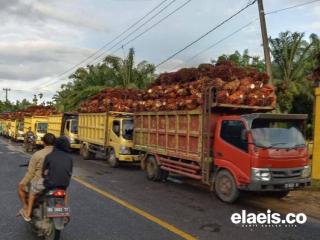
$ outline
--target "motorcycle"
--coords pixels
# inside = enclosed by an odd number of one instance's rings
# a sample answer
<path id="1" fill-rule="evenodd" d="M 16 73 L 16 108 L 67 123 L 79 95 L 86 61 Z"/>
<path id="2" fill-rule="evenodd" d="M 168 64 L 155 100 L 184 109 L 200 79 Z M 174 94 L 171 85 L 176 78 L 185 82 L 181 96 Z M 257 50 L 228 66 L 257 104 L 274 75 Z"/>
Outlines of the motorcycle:
<path id="1" fill-rule="evenodd" d="M 33 152 L 36 147 L 35 140 L 35 136 L 31 135 L 33 136 L 28 136 L 25 141 L 24 146 L 26 152 Z"/>
<path id="2" fill-rule="evenodd" d="M 30 223 L 32 231 L 39 237 L 42 237 L 46 240 L 59 240 L 60 238 L 61 232 L 70 221 L 70 208 L 65 205 L 65 200 L 66 194 L 65 190 L 61 189 L 54 189 L 45 192 L 38 197 L 35 202 L 33 207 L 31 219 Z"/>

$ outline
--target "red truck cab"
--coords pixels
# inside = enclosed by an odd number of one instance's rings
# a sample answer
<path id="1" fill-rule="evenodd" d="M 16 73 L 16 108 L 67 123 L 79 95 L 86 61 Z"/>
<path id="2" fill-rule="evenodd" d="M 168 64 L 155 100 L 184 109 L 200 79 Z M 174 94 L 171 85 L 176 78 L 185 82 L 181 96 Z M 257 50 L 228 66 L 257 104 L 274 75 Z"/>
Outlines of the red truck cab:
<path id="1" fill-rule="evenodd" d="M 310 167 L 308 164 L 308 153 L 306 144 L 302 132 L 307 115 L 285 114 L 274 114 L 256 113 L 244 115 L 225 115 L 217 116 L 214 131 L 213 146 L 215 177 L 215 188 L 219 197 L 223 200 L 227 201 L 234 201 L 238 194 L 239 190 L 264 191 L 271 191 L 273 195 L 285 196 L 289 190 L 303 187 L 310 184 Z M 238 189 L 233 189 L 234 180 Z"/>

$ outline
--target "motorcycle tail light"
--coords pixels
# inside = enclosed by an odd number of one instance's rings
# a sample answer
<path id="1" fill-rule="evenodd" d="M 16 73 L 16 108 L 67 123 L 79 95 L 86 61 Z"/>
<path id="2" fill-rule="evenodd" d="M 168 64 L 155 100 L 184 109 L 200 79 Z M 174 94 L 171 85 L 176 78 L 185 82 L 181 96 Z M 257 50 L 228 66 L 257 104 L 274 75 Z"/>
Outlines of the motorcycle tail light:
<path id="1" fill-rule="evenodd" d="M 53 192 L 52 195 L 52 196 L 57 197 L 64 197 L 65 195 L 65 191 L 63 190 L 57 190 Z"/>

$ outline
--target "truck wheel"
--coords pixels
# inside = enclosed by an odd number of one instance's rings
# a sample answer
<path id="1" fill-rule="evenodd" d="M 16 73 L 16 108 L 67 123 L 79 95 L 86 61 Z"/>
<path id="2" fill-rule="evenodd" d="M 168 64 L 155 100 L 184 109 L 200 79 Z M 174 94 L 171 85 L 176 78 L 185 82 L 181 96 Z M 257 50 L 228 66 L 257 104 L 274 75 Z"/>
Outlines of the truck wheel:
<path id="1" fill-rule="evenodd" d="M 150 180 L 155 181 L 159 181 L 161 178 L 161 171 L 154 156 L 148 156 L 146 160 L 146 168 L 147 178 Z"/>
<path id="2" fill-rule="evenodd" d="M 286 197 L 289 193 L 291 191 L 273 191 L 275 192 L 270 192 L 268 195 L 272 197 L 281 199 L 282 198 Z"/>
<path id="3" fill-rule="evenodd" d="M 86 146 L 88 145 L 82 145 L 80 150 L 80 154 L 81 154 L 84 160 L 88 160 L 93 159 L 95 158 L 95 154 L 89 151 L 88 147 Z"/>
<path id="4" fill-rule="evenodd" d="M 116 155 L 114 149 L 111 149 L 108 154 L 108 161 L 109 165 L 113 168 L 115 168 L 119 166 L 119 162 L 117 158 L 116 159 Z"/>
<path id="5" fill-rule="evenodd" d="M 160 179 L 162 182 L 166 182 L 169 176 L 169 171 L 164 170 L 160 169 L 160 173 L 161 177 L 160 175 Z"/>
<path id="6" fill-rule="evenodd" d="M 239 196 L 239 191 L 235 182 L 234 178 L 230 172 L 226 170 L 222 170 L 217 173 L 217 174 L 214 185 L 215 189 L 215 192 L 219 199 L 220 199 L 225 202 L 230 203 L 234 203 L 232 202 L 236 201 Z"/>

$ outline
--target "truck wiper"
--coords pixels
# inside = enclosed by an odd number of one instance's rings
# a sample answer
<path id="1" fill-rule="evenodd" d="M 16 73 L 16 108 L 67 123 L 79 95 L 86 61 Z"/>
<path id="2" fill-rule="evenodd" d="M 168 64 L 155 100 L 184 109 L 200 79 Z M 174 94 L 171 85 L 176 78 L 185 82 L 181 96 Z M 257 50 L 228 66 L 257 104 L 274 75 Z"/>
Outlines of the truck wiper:
<path id="1" fill-rule="evenodd" d="M 280 143 L 275 143 L 271 144 L 268 146 L 257 146 L 265 149 L 269 149 L 281 144 L 286 144 L 288 143 L 278 142 Z"/>

